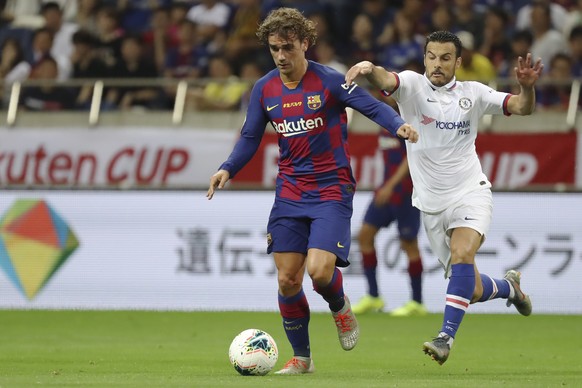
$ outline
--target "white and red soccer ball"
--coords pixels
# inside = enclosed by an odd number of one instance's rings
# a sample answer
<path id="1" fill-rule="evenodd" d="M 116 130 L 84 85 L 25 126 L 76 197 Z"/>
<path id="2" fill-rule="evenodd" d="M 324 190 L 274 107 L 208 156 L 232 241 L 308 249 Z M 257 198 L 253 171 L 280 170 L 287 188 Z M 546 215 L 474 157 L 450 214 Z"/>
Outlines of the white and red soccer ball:
<path id="1" fill-rule="evenodd" d="M 269 334 L 262 330 L 256 329 L 248 329 L 243 331 L 234 338 L 229 348 L 229 359 L 236 371 L 245 376 L 252 375 L 259 376 L 265 375 L 271 371 L 277 362 L 278 356 L 278 349 L 274 340 Z"/>

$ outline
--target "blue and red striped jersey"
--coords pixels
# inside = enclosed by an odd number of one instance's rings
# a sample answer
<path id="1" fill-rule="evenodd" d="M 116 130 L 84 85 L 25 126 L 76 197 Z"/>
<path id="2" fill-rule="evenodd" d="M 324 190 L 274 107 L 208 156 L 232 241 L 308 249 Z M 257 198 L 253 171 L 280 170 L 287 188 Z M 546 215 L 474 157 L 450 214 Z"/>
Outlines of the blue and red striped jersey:
<path id="1" fill-rule="evenodd" d="M 351 197 L 355 188 L 355 180 L 352 173 L 349 154 L 346 107 L 352 107 L 380 125 L 394 133 L 404 122 L 392 108 L 376 99 L 366 90 L 355 84 L 345 86 L 344 75 L 324 65 L 309 60 L 306 73 L 295 88 L 288 88 L 282 81 L 277 69 L 272 70 L 254 85 L 241 135 L 228 159 L 220 168 L 229 171 L 231 178 L 250 160 L 258 148 L 267 124 L 271 124 L 278 136 L 279 152 L 279 169 L 276 185 L 276 198 L 305 202 L 316 202 L 332 200 L 341 201 Z"/>
<path id="2" fill-rule="evenodd" d="M 381 129 L 379 134 L 378 145 L 379 149 L 382 151 L 384 163 L 384 172 L 383 183 L 384 183 L 393 176 L 400 166 L 402 162 L 406 157 L 406 147 L 405 140 L 394 136 L 383 129 Z M 408 173 L 393 190 L 393 193 L 388 202 L 390 204 L 399 205 L 403 203 L 403 198 L 407 197 L 411 197 L 413 189 L 412 179 Z"/>

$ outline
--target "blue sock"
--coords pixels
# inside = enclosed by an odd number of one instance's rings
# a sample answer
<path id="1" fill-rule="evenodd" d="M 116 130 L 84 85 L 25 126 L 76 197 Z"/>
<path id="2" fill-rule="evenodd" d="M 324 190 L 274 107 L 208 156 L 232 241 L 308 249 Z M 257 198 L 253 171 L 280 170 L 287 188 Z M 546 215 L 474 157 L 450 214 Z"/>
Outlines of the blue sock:
<path id="1" fill-rule="evenodd" d="M 494 299 L 501 298 L 507 299 L 510 295 L 510 286 L 507 280 L 503 279 L 494 279 L 485 274 L 481 274 L 481 278 L 483 289 L 483 294 L 479 300 L 479 302 L 484 302 L 488 300 Z"/>
<path id="2" fill-rule="evenodd" d="M 379 292 L 377 280 L 377 258 L 376 251 L 374 250 L 369 253 L 362 253 L 362 257 L 364 272 L 368 285 L 369 291 L 369 295 L 375 297 L 379 297 Z"/>
<path id="3" fill-rule="evenodd" d="M 379 295 L 376 273 L 376 269 L 375 267 L 373 268 L 365 268 L 364 270 L 364 274 L 367 280 L 369 288 L 369 295 L 373 296 L 374 297 L 378 297 Z"/>
<path id="4" fill-rule="evenodd" d="M 408 272 L 410 279 L 411 288 L 412 294 L 412 300 L 422 304 L 422 278 L 423 268 L 422 261 L 419 257 L 418 260 L 413 261 L 409 261 Z"/>
<path id="5" fill-rule="evenodd" d="M 285 297 L 279 294 L 278 299 L 280 312 L 283 319 L 283 326 L 288 339 L 293 349 L 295 356 L 311 357 L 310 344 L 308 329 L 310 317 L 310 312 L 308 302 L 302 288 L 299 293 L 290 297 Z"/>
<path id="6" fill-rule="evenodd" d="M 412 276 L 410 277 L 412 293 L 412 300 L 413 300 L 421 304 L 422 304 L 422 276 L 418 275 L 420 276 Z"/>
<path id="7" fill-rule="evenodd" d="M 330 283 L 324 286 L 321 286 L 313 282 L 313 286 L 315 291 L 323 297 L 328 304 L 331 311 L 335 312 L 339 311 L 343 307 L 345 303 L 343 285 L 343 279 L 342 272 L 336 267 Z"/>
<path id="8" fill-rule="evenodd" d="M 469 306 L 475 287 L 475 274 L 473 264 L 453 264 L 451 268 L 452 272 L 447 289 L 446 302 L 442 327 L 440 331 L 454 338 L 466 311 Z"/>

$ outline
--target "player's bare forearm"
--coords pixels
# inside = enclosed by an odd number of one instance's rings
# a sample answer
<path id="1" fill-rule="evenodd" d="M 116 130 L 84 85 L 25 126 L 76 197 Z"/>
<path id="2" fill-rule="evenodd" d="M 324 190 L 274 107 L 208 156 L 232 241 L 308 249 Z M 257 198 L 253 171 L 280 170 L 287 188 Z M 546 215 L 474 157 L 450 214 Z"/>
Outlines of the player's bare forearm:
<path id="1" fill-rule="evenodd" d="M 385 184 L 384 186 L 387 186 L 392 188 L 399 184 L 409 173 L 409 167 L 407 157 L 406 159 L 406 156 L 400 164 L 396 171 L 391 177 Z"/>
<path id="2" fill-rule="evenodd" d="M 520 115 L 528 115 L 532 114 L 535 109 L 535 91 L 533 87 L 523 87 L 522 85 L 521 89 L 520 94 L 511 97 L 508 102 L 508 111 L 513 114 Z"/>
<path id="3" fill-rule="evenodd" d="M 376 191 L 374 198 L 374 203 L 378 206 L 382 206 L 386 204 L 389 200 L 393 193 L 393 191 L 394 187 L 386 184 Z"/>
<path id="4" fill-rule="evenodd" d="M 388 71 L 380 66 L 374 66 L 371 73 L 368 75 L 366 77 L 371 84 L 376 87 L 382 90 L 391 91 L 395 88 L 396 84 L 396 80 L 394 74 Z"/>
<path id="5" fill-rule="evenodd" d="M 395 75 L 389 72 L 381 66 L 376 66 L 372 63 L 368 61 L 363 61 L 358 63 L 348 70 L 345 77 L 346 84 L 351 84 L 359 75 L 364 75 L 371 84 L 375 87 L 384 90 L 392 91 L 396 85 L 396 80 Z"/>
<path id="6" fill-rule="evenodd" d="M 387 203 L 392 195 L 394 189 L 403 179 L 407 175 L 409 171 L 407 159 L 405 158 L 396 171 L 378 190 L 375 195 L 374 200 L 377 206 L 381 206 Z"/>

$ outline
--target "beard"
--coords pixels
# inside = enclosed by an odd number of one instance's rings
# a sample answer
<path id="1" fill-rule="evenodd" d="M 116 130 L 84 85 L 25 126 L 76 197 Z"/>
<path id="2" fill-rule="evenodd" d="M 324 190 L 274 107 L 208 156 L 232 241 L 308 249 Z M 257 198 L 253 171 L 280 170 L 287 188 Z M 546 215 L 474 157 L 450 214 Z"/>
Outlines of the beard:
<path id="1" fill-rule="evenodd" d="M 452 77 L 447 77 L 444 73 L 440 72 L 436 72 L 437 76 L 435 78 L 435 72 L 429 74 L 429 79 L 434 86 L 440 87 L 445 85 L 452 80 Z"/>

